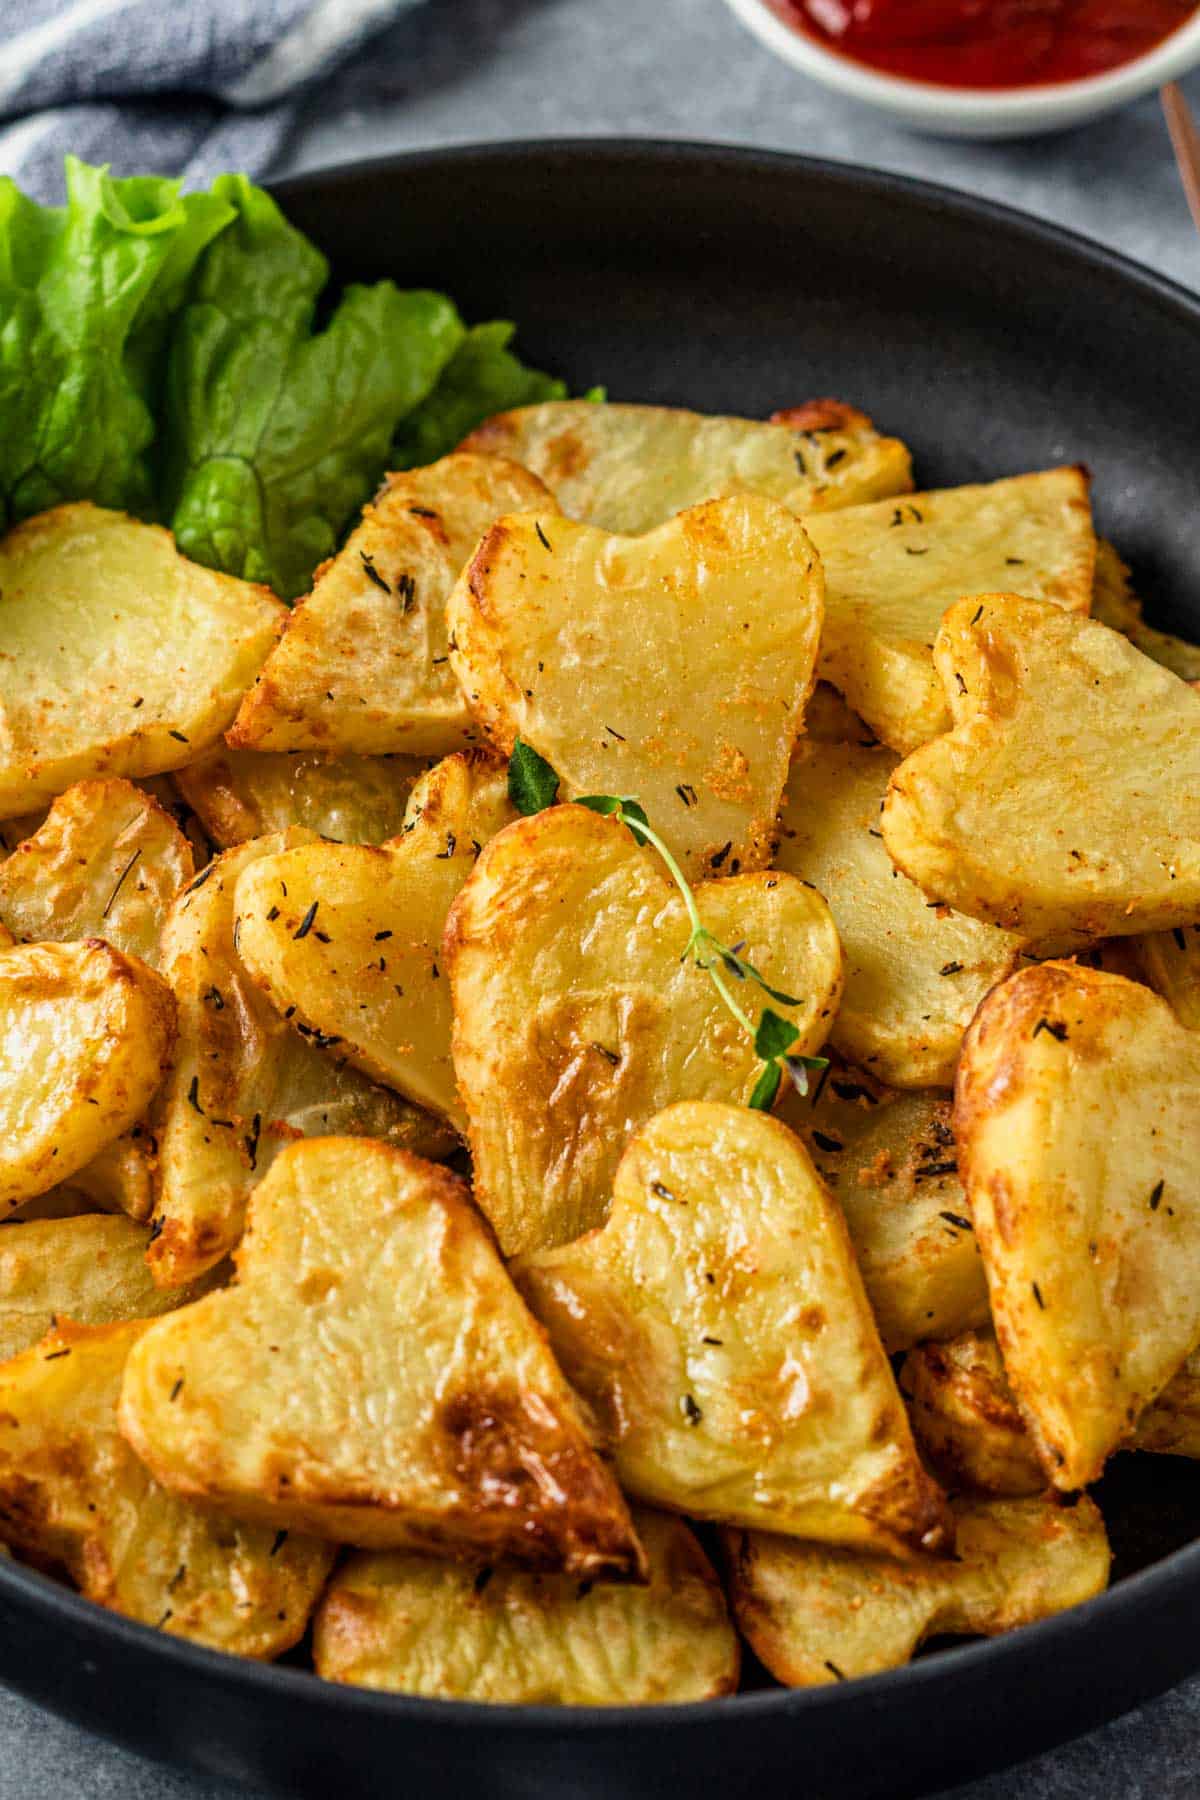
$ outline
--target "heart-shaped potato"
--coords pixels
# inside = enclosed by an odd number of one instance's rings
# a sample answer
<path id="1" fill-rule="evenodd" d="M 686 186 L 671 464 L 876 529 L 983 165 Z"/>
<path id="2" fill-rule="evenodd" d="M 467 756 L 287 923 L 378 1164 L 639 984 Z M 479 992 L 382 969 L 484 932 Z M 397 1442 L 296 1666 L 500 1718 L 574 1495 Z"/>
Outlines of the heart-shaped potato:
<path id="1" fill-rule="evenodd" d="M 300 827 L 344 843 L 379 843 L 400 831 L 411 788 L 428 765 L 424 759 L 399 755 L 368 757 L 354 755 L 328 756 L 318 752 L 278 753 L 221 749 L 176 773 L 174 781 L 185 802 L 193 809 L 213 843 L 221 850 L 272 832 Z"/>
<path id="2" fill-rule="evenodd" d="M 241 706 L 227 742 L 240 749 L 441 755 L 465 746 L 476 736 L 449 663 L 445 603 L 458 574 L 489 525 L 500 515 L 532 509 L 555 513 L 554 496 L 528 471 L 496 457 L 459 454 L 390 478 L 338 555 L 318 572 L 312 593 L 292 610 L 285 633 Z"/>
<path id="3" fill-rule="evenodd" d="M 287 611 L 267 590 L 200 566 L 179 555 L 168 531 L 80 501 L 29 518 L 0 541 L 0 591 L 4 598 L 4 654 L 0 662 L 0 818 L 25 814 L 84 778 L 99 775 L 148 775 L 180 767 L 219 740 L 279 632 Z"/>
<path id="4" fill-rule="evenodd" d="M 988 1331 L 972 1331 L 945 1343 L 926 1343 L 908 1353 L 900 1373 L 900 1385 L 908 1400 L 914 1434 L 930 1466 L 957 1490 L 965 1488 L 992 1494 L 1016 1496 L 1043 1492 L 1046 1476 L 1007 1379 L 996 1340 Z M 1200 1352 L 1194 1352 L 1136 1423 L 1129 1449 L 1200 1459 Z"/>
<path id="5" fill-rule="evenodd" d="M 179 1493 L 227 1506 L 234 1514 L 367 1547 L 508 1555 L 529 1565 L 587 1576 L 642 1576 L 643 1556 L 617 1487 L 589 1446 L 575 1400 L 508 1277 L 464 1184 L 439 1167 L 374 1141 L 326 1138 L 290 1145 L 255 1191 L 234 1285 L 152 1325 L 129 1357 L 121 1406 L 121 1428 L 158 1478 Z"/>
<path id="6" fill-rule="evenodd" d="M 155 968 L 159 960 L 159 939 L 168 907 L 194 874 L 193 850 L 173 819 L 153 798 L 128 780 L 112 779 L 78 783 L 54 801 L 43 825 L 0 866 L 0 917 L 20 941 L 67 941 L 96 936 Z"/>
<path id="7" fill-rule="evenodd" d="M 608 1223 L 574 1243 L 520 1261 L 514 1274 L 574 1388 L 589 1402 L 612 1447 L 616 1472 L 627 1492 L 688 1515 L 901 1554 L 949 1544 L 943 1497 L 917 1458 L 904 1408 L 878 1335 L 842 1218 L 799 1141 L 782 1124 L 746 1107 L 686 1102 L 666 1109 L 635 1134 L 619 1164 Z"/>
<path id="8" fill-rule="evenodd" d="M 1090 1499 L 1081 1496 L 1072 1507 L 1041 1499 L 955 1501 L 957 1555 L 954 1561 L 903 1562 L 861 1556 L 756 1533 L 727 1534 L 731 1598 L 735 1619 L 754 1652 L 778 1680 L 793 1688 L 825 1685 L 903 1666 L 926 1639 L 940 1635 L 995 1635 L 1035 1622 L 1092 1598 L 1107 1587 L 1111 1557 L 1101 1513 Z"/>
<path id="9" fill-rule="evenodd" d="M 463 1131 L 465 1126 L 451 1059 L 451 996 L 441 953 L 441 938 L 451 903 L 474 867 L 482 845 L 518 816 L 508 797 L 504 763 L 479 750 L 444 758 L 414 789 L 401 835 L 379 847 L 311 843 L 264 858 L 248 866 L 237 887 L 238 943 L 244 963 L 281 1011 L 372 1076 L 396 1088 Z"/>
<path id="10" fill-rule="evenodd" d="M 565 514 L 609 531 L 635 535 L 651 530 L 679 511 L 736 492 L 760 494 L 779 500 L 797 513 L 855 504 L 910 490 L 910 454 L 900 441 L 880 436 L 864 413 L 836 401 L 818 401 L 779 413 L 769 422 L 628 403 L 548 402 L 495 415 L 471 433 L 460 448 L 511 458 L 536 474 L 551 488 Z"/>
<path id="11" fill-rule="evenodd" d="M 1166 1003 L 1136 982 L 1073 963 L 1045 963 L 1031 967 L 992 991 L 966 1036 L 956 1092 L 955 1124 L 960 1166 L 987 1272 L 993 1317 L 1008 1376 L 1051 1480 L 1066 1492 L 1089 1484 L 1200 1341 L 1200 1245 L 1192 1202 L 1200 1143 L 1200 1039 L 1180 1025 Z"/>
<path id="12" fill-rule="evenodd" d="M 761 1067 L 752 1040 L 725 1008 L 706 973 L 684 952 L 691 936 L 683 900 L 624 825 L 579 806 L 558 806 L 508 827 L 486 847 L 450 913 L 443 947 L 454 1003 L 453 1053 L 474 1164 L 475 1193 L 507 1257 L 563 1244 L 603 1222 L 618 1161 L 630 1134 L 662 1108 L 678 1099 L 749 1100 Z M 828 907 L 816 891 L 787 874 L 759 873 L 700 884 L 693 892 L 702 923 L 727 946 L 737 944 L 770 984 L 798 1002 L 778 1008 L 796 1026 L 795 1052 L 812 1055 L 827 1037 L 841 988 L 843 958 Z"/>
<path id="13" fill-rule="evenodd" d="M 141 1117 L 163 1076 L 175 1035 L 175 1008 L 168 985 L 146 965 L 96 938 L 76 943 L 25 944 L 0 951 L 0 1213 L 70 1178 Z"/>
<path id="14" fill-rule="evenodd" d="M 837 1050 L 890 1085 L 907 1088 L 951 1087 L 963 1033 L 983 995 L 1015 968 L 1021 939 L 949 908 L 930 907 L 923 892 L 894 868 L 879 831 L 879 813 L 897 757 L 882 747 L 805 740 L 793 760 L 784 797 L 777 866 L 811 883 L 828 897 L 845 955 L 845 989 L 830 1038 Z"/>
<path id="15" fill-rule="evenodd" d="M 507 1704 L 642 1705 L 704 1700 L 736 1691 L 740 1650 L 718 1578 L 696 1538 L 682 1520 L 636 1507 L 632 1518 L 647 1555 L 649 1584 L 580 1582 L 573 1577 L 396 1552 L 356 1553 L 346 1559 L 329 1585 L 314 1622 L 313 1667 L 326 1680 L 427 1697 Z"/>
<path id="16" fill-rule="evenodd" d="M 623 538 L 562 518 L 532 514 L 500 520 L 487 532 L 454 589 L 446 611 L 452 635 L 451 659 L 472 711 L 492 745 L 509 755 L 518 737 L 551 764 L 562 780 L 564 799 L 600 792 L 638 799 L 691 878 L 764 867 L 773 851 L 779 802 L 807 696 L 811 692 L 823 614 L 821 570 L 799 520 L 776 500 L 742 494 L 693 508 L 640 538 Z"/>
<path id="17" fill-rule="evenodd" d="M 86 1597 L 140 1622 L 229 1652 L 264 1659 L 276 1657 L 300 1639 L 333 1561 L 329 1545 L 225 1520 L 166 1491 L 155 1482 L 117 1430 L 117 1406 L 127 1357 L 148 1328 L 145 1320 L 94 1327 L 65 1322 L 0 1370 L 0 1400 L 5 1426 L 0 1451 L 0 1534 L 18 1550 L 65 1568 Z"/>
<path id="18" fill-rule="evenodd" d="M 805 521 L 826 573 L 826 617 L 819 669 L 886 744 L 905 754 L 950 726 L 950 713 L 929 652 L 944 611 L 964 594 L 1014 590 L 1072 611 L 1087 612 L 1092 590 L 1095 547 L 1085 471 L 1068 467 L 982 485 L 919 493 L 901 501 L 814 515 Z"/>
<path id="19" fill-rule="evenodd" d="M 990 1321 L 985 1275 L 967 1204 L 958 1176 L 949 1097 L 935 1090 L 899 1092 L 884 1087 L 867 1074 L 834 1061 L 804 1097 L 788 1086 L 778 1116 L 802 1139 L 818 1173 L 844 1213 L 859 1266 L 884 1346 L 891 1355 L 925 1339 L 948 1337 Z"/>
<path id="20" fill-rule="evenodd" d="M 946 613 L 934 654 L 955 721 L 953 730 L 916 751 L 895 770 L 880 823 L 895 863 L 933 899 L 1041 941 L 1116 936 L 1189 924 L 1200 914 L 1200 695 L 1105 626 L 1013 595 L 987 595 L 962 601 Z"/>
<path id="21" fill-rule="evenodd" d="M 148 1259 L 157 1281 L 168 1288 L 190 1280 L 221 1261 L 240 1239 L 248 1195 L 284 1143 L 296 1137 L 334 1133 L 371 1137 L 430 1154 L 447 1154 L 455 1141 L 438 1122 L 346 1064 L 340 1046 L 305 1027 L 304 1036 L 282 1017 L 248 974 L 238 950 L 234 897 L 239 876 L 258 859 L 269 861 L 312 838 L 300 830 L 250 841 L 222 854 L 179 896 L 169 915 L 162 942 L 163 968 L 178 1005 L 179 1042 L 156 1122 L 160 1156 L 158 1190 Z"/>

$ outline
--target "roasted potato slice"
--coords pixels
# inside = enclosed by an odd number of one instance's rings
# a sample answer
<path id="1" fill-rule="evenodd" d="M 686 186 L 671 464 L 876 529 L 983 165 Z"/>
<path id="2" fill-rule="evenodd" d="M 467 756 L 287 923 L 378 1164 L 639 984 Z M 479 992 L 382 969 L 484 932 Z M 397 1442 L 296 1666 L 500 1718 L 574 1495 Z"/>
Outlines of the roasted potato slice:
<path id="1" fill-rule="evenodd" d="M 968 1032 L 959 1069 L 954 1115 L 959 1161 L 985 1263 L 996 1330 L 1008 1375 L 1050 1479 L 1068 1492 L 1095 1480 L 1109 1454 L 1129 1438 L 1137 1419 L 1200 1343 L 1200 1248 L 1191 1201 L 1200 1146 L 1200 1039 L 1180 1025 L 1166 1003 L 1141 985 L 1075 964 L 1048 962 L 1028 968 L 992 992 Z"/>
<path id="2" fill-rule="evenodd" d="M 610 531 L 633 535 L 651 530 L 679 511 L 722 496 L 747 493 L 772 497 L 798 512 L 850 505 L 908 490 L 912 486 L 910 454 L 900 441 L 880 436 L 864 413 L 832 400 L 779 413 L 771 423 L 656 406 L 568 401 L 548 402 L 495 415 L 466 438 L 461 448 L 514 459 L 546 481 L 566 515 Z"/>
<path id="3" fill-rule="evenodd" d="M 983 1266 L 958 1174 L 949 1098 L 936 1091 L 898 1092 L 885 1088 L 865 1073 L 835 1062 L 805 1097 L 788 1087 L 778 1115 L 802 1139 L 817 1170 L 844 1213 L 864 1283 L 885 1348 L 893 1354 L 925 1339 L 948 1337 L 991 1320 Z"/>
<path id="4" fill-rule="evenodd" d="M 4 597 L 4 656 L 0 666 L 0 818 L 25 814 L 88 776 L 156 774 L 188 763 L 219 739 L 273 643 L 287 610 L 265 589 L 189 562 L 177 552 L 169 532 L 81 501 L 29 518 L 0 541 L 0 591 Z"/>
<path id="5" fill-rule="evenodd" d="M 164 1093 L 158 1125 L 159 1181 L 149 1259 L 156 1280 L 168 1288 L 192 1279 L 224 1258 L 241 1236 L 247 1196 L 284 1143 L 301 1135 L 361 1135 L 432 1153 L 448 1153 L 454 1141 L 436 1121 L 346 1065 L 339 1045 L 306 1028 L 301 1037 L 260 992 L 239 957 L 233 895 L 241 872 L 256 861 L 313 841 L 311 834 L 296 830 L 250 841 L 219 856 L 174 903 L 163 936 L 163 967 L 179 1006 L 179 1045 Z"/>
<path id="6" fill-rule="evenodd" d="M 70 1177 L 70 1186 L 85 1204 L 77 1209 L 121 1214 L 139 1223 L 148 1222 L 154 1207 L 155 1138 L 145 1125 L 135 1125 L 131 1131 L 116 1139 Z M 79 1319 L 83 1316 L 69 1307 L 64 1309 L 71 1317 Z M 51 1189 L 42 1199 L 49 1200 L 59 1189 Z"/>
<path id="7" fill-rule="evenodd" d="M 85 1325 L 104 1325 L 156 1316 L 199 1297 L 220 1279 L 215 1273 L 186 1288 L 167 1293 L 155 1287 L 145 1262 L 149 1230 L 127 1218 L 96 1213 L 83 1213 L 73 1217 L 22 1219 L 0 1228 L 0 1361 L 5 1361 L 37 1343 L 61 1318 Z"/>
<path id="8" fill-rule="evenodd" d="M 179 790 L 219 849 L 229 848 L 248 840 L 297 825 L 345 843 L 379 843 L 401 830 L 410 790 L 427 765 L 422 759 L 397 755 L 369 757 L 351 755 L 328 757 L 318 752 L 280 753 L 219 749 L 174 776 Z"/>
<path id="9" fill-rule="evenodd" d="M 545 758 L 561 776 L 564 799 L 598 793 L 636 796 L 691 878 L 767 866 L 775 844 L 776 814 L 812 680 L 823 614 L 821 570 L 799 520 L 777 501 L 743 494 L 692 508 L 640 539 L 616 538 L 594 527 L 536 513 L 501 519 L 486 533 L 447 602 L 452 664 L 474 715 L 493 747 L 509 755 L 518 737 Z"/>
<path id="10" fill-rule="evenodd" d="M 871 730 L 850 708 L 838 691 L 827 682 L 818 680 L 806 705 L 803 722 L 804 739 L 820 743 L 857 743 L 866 748 L 873 748 L 878 742 Z"/>
<path id="11" fill-rule="evenodd" d="M 908 1354 L 899 1381 L 908 1401 L 914 1432 L 930 1465 L 955 1487 L 1002 1495 L 1036 1494 L 1046 1488 L 1046 1477 L 1006 1376 L 995 1337 L 983 1331 L 967 1333 L 945 1344 L 924 1344 Z M 1129 1442 L 1129 1449 L 1200 1458 L 1200 1352 L 1194 1352 L 1137 1422 Z"/>
<path id="12" fill-rule="evenodd" d="M 255 1191 L 234 1285 L 152 1325 L 129 1357 L 121 1407 L 122 1430 L 161 1482 L 183 1494 L 228 1506 L 232 1513 L 362 1546 L 501 1555 L 587 1577 L 643 1574 L 643 1555 L 616 1485 L 589 1447 L 575 1400 L 514 1289 L 463 1183 L 438 1166 L 374 1141 L 324 1137 L 287 1148 Z"/>
<path id="13" fill-rule="evenodd" d="M 662 1111 L 632 1138 L 616 1172 L 611 1213 L 604 1227 L 571 1244 L 521 1261 L 513 1272 L 574 1388 L 589 1402 L 612 1447 L 618 1476 L 629 1494 L 694 1516 L 901 1554 L 949 1544 L 944 1498 L 922 1469 L 840 1214 L 797 1138 L 780 1123 L 746 1107 L 685 1102 Z"/>
<path id="14" fill-rule="evenodd" d="M 1062 468 L 991 483 L 915 494 L 909 499 L 814 516 L 805 522 L 826 571 L 826 614 L 819 669 L 886 744 L 905 754 L 949 727 L 951 716 L 929 652 L 944 611 L 962 596 L 1012 589 L 1069 611 L 1086 613 L 1091 596 L 1095 550 L 1086 474 L 1079 468 Z"/>
<path id="15" fill-rule="evenodd" d="M 1143 654 L 1188 681 L 1200 680 L 1200 646 L 1148 626 L 1143 618 L 1141 604 L 1130 586 L 1129 571 L 1111 544 L 1101 540 L 1097 542 L 1097 557 L 1091 616 L 1126 636 Z"/>
<path id="16" fill-rule="evenodd" d="M 340 1055 L 465 1131 L 451 1059 L 451 997 L 442 965 L 441 940 L 449 907 L 474 866 L 482 845 L 518 816 L 508 797 L 505 765 L 487 752 L 477 751 L 444 758 L 414 789 L 405 827 L 393 841 L 379 848 L 312 843 L 254 862 L 239 880 L 236 897 L 239 947 L 246 966 L 282 1011 L 289 1009 L 304 1028 L 336 1043 Z"/>
<path id="17" fill-rule="evenodd" d="M 175 1034 L 175 1009 L 169 988 L 150 968 L 98 939 L 77 943 L 20 945 L 0 952 L 0 1213 L 70 1178 L 141 1117 L 161 1080 Z"/>
<path id="18" fill-rule="evenodd" d="M 709 978 L 684 951 L 691 937 L 683 901 L 624 825 L 578 806 L 557 806 L 511 825 L 486 847 L 450 913 L 443 947 L 454 1003 L 453 1053 L 474 1162 L 475 1193 L 507 1256 L 561 1245 L 603 1222 L 618 1161 L 630 1133 L 674 1099 L 749 1100 L 761 1067 L 752 1040 L 725 1009 Z M 800 1003 L 778 1008 L 796 1026 L 796 1053 L 813 1054 L 828 1033 L 841 988 L 843 958 L 829 910 L 818 893 L 787 874 L 760 873 L 700 884 L 693 892 L 702 923 L 727 945 L 738 943 L 768 982 Z"/>
<path id="19" fill-rule="evenodd" d="M 881 821 L 885 844 L 897 865 L 936 900 L 1034 939 L 1119 936 L 1188 924 L 1200 914 L 1200 695 L 1102 624 L 1009 594 L 969 598 L 949 610 L 938 635 L 935 656 L 955 720 L 954 730 L 922 747 L 895 769 Z"/>
<path id="20" fill-rule="evenodd" d="M 154 967 L 159 961 L 159 939 L 167 908 L 195 873 L 192 849 L 175 822 L 156 801 L 128 780 L 110 779 L 77 783 L 55 801 L 40 829 L 21 844 L 0 867 L 0 917 L 19 941 L 67 941 L 97 936 Z"/>
<path id="21" fill-rule="evenodd" d="M 355 1553 L 342 1565 L 327 1590 L 314 1622 L 314 1667 L 324 1679 L 427 1697 L 514 1704 L 627 1705 L 699 1701 L 736 1690 L 740 1653 L 719 1582 L 697 1539 L 683 1521 L 636 1507 L 632 1516 L 648 1560 L 649 1585 L 579 1582 L 577 1578 L 396 1552 Z"/>
<path id="22" fill-rule="evenodd" d="M 466 746 L 476 735 L 449 661 L 445 604 L 455 580 L 483 533 L 500 515 L 534 509 L 555 513 L 554 497 L 526 470 L 496 457 L 458 454 L 390 478 L 338 555 L 318 571 L 312 593 L 292 610 L 286 631 L 242 705 L 227 739 L 233 748 L 439 756 Z"/>
<path id="23" fill-rule="evenodd" d="M 993 1636 L 1029 1624 L 1093 1598 L 1107 1587 L 1111 1556 L 1101 1514 L 1092 1501 L 1082 1496 L 1070 1507 L 1047 1499 L 961 1500 L 954 1503 L 957 1551 L 954 1561 L 898 1561 L 832 1550 L 756 1533 L 728 1533 L 731 1602 L 737 1623 L 755 1653 L 777 1679 L 793 1687 L 816 1686 L 872 1674 L 907 1663 L 924 1640 L 940 1634 Z"/>
<path id="24" fill-rule="evenodd" d="M 879 813 L 897 757 L 890 750 L 853 743 L 803 742 L 792 764 L 783 801 L 777 866 L 813 884 L 829 901 L 845 954 L 845 989 L 830 1039 L 838 1050 L 891 1085 L 906 1088 L 951 1087 L 963 1033 L 983 995 L 1016 967 L 1021 939 L 949 908 L 930 907 L 922 890 L 894 869 L 879 833 Z"/>
<path id="25" fill-rule="evenodd" d="M 1137 974 L 1168 1002 L 1182 1024 L 1192 1030 L 1200 1030 L 1200 924 L 1186 927 L 1178 926 L 1171 931 L 1149 933 L 1129 939 Z"/>
<path id="26" fill-rule="evenodd" d="M 126 1358 L 148 1328 L 145 1321 L 91 1327 L 67 1321 L 0 1370 L 0 1404 L 6 1425 L 0 1449 L 0 1534 L 17 1549 L 64 1568 L 88 1598 L 129 1617 L 222 1650 L 260 1659 L 274 1658 L 299 1640 L 328 1573 L 333 1553 L 325 1544 L 223 1519 L 167 1492 L 155 1482 L 118 1433 L 116 1412 Z"/>

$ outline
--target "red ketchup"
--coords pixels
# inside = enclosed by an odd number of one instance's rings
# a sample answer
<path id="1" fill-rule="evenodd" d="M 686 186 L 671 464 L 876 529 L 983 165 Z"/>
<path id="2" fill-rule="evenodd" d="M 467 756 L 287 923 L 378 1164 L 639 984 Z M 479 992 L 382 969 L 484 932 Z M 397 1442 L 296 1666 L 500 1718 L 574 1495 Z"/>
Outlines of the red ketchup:
<path id="1" fill-rule="evenodd" d="M 1167 37 L 1196 11 L 1195 0 L 771 0 L 785 21 L 820 43 L 861 64 L 895 76 L 956 87 L 999 89 L 1072 81 L 1103 73 L 1137 58 Z"/>

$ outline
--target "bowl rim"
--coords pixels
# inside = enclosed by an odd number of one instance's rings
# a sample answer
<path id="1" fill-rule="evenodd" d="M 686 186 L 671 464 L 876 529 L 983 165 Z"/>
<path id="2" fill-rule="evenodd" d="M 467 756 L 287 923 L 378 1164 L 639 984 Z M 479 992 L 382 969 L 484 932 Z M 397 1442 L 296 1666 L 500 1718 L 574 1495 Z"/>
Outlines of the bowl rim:
<path id="1" fill-rule="evenodd" d="M 1082 1604 L 1012 1632 L 935 1650 L 902 1667 L 840 1683 L 810 1688 L 777 1687 L 694 1702 L 611 1707 L 473 1702 L 395 1693 L 324 1680 L 309 1670 L 245 1658 L 164 1632 L 112 1611 L 10 1557 L 0 1557 L 0 1590 L 61 1627 L 65 1635 L 102 1654 L 106 1646 L 167 1661 L 182 1675 L 252 1694 L 257 1691 L 337 1713 L 346 1709 L 367 1721 L 470 1727 L 541 1739 L 563 1734 L 646 1733 L 734 1716 L 740 1719 L 845 1711 L 848 1719 L 874 1703 L 921 1693 L 954 1669 L 1016 1670 L 1028 1655 L 1087 1656 L 1094 1627 L 1102 1622 L 1118 1633 L 1184 1584 L 1200 1591 L 1200 1536 Z M 597 135 L 487 140 L 412 150 L 312 167 L 265 184 L 286 210 L 290 196 L 340 178 L 383 179 L 397 172 L 483 161 L 536 164 L 549 156 L 596 156 L 618 163 L 654 157 L 664 165 L 699 166 L 715 156 L 747 173 L 791 171 L 849 188 L 907 196 L 969 222 L 988 219 L 1031 244 L 1066 253 L 1173 311 L 1200 334 L 1200 294 L 1084 235 L 996 201 L 980 199 L 944 184 L 825 158 L 711 140 Z"/>
<path id="2" fill-rule="evenodd" d="M 1000 89 L 982 89 L 887 73 L 843 54 L 785 22 L 768 0 L 725 0 L 730 10 L 765 46 L 797 70 L 851 98 L 932 121 L 969 118 L 979 125 L 1083 118 L 1131 100 L 1184 73 L 1200 61 L 1200 7 L 1151 49 L 1111 70 L 1062 82 L 1022 85 Z"/>

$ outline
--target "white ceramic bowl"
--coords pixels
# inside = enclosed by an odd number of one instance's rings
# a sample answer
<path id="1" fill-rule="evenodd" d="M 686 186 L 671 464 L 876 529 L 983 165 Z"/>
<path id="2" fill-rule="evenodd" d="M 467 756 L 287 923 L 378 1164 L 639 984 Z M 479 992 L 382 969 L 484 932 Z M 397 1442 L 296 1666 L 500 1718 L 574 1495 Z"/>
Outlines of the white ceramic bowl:
<path id="1" fill-rule="evenodd" d="M 725 0 L 736 16 L 775 54 L 819 83 L 889 114 L 911 127 L 938 135 L 983 138 L 1026 135 L 1068 128 L 1117 108 L 1170 81 L 1200 62 L 1200 11 L 1150 52 L 1105 74 L 1069 82 L 996 90 L 955 88 L 877 72 L 822 46 L 813 38 L 786 24 L 765 0 Z"/>

